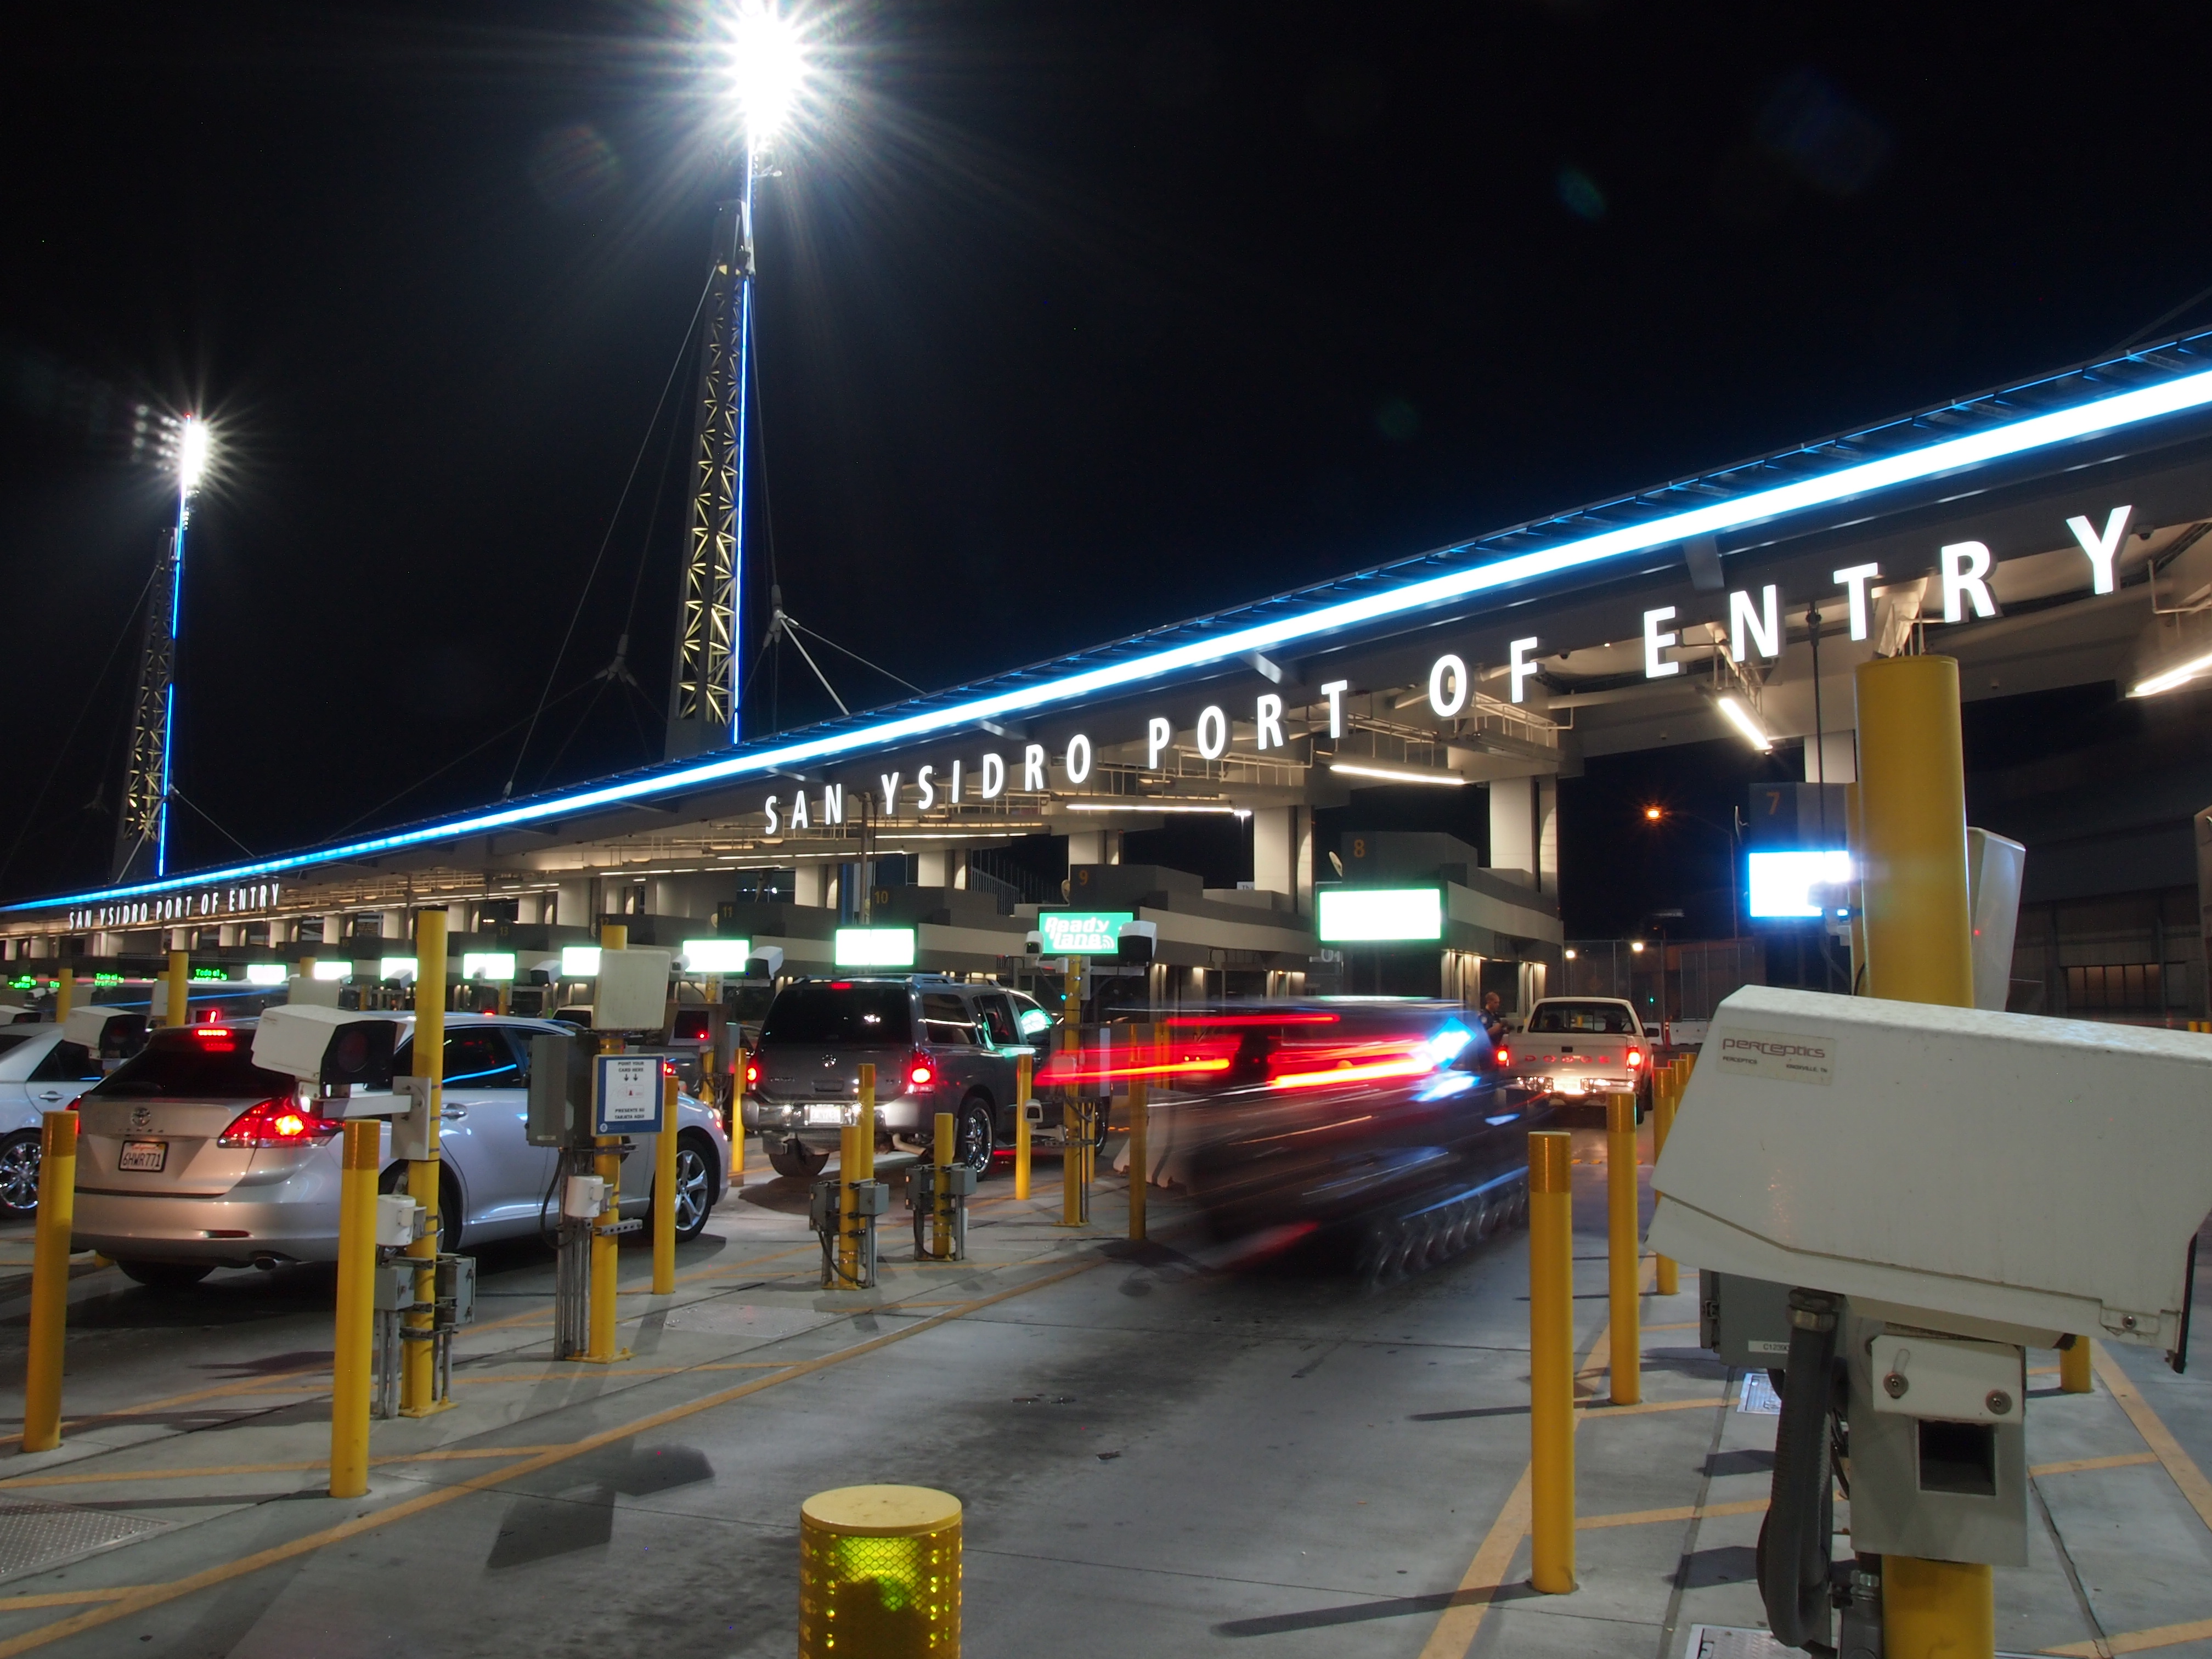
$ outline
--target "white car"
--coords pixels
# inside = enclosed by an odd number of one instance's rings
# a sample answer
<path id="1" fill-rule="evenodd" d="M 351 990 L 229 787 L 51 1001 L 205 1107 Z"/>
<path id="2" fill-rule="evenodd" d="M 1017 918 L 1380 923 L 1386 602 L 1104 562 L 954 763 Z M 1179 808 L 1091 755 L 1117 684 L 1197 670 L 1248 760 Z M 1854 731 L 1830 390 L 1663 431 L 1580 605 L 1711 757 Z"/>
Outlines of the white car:
<path id="1" fill-rule="evenodd" d="M 102 1076 L 100 1062 L 84 1045 L 64 1040 L 62 1025 L 55 1024 L 0 1024 L 0 1219 L 25 1218 L 36 1212 L 43 1113 L 68 1109 Z"/>
<path id="2" fill-rule="evenodd" d="M 193 1283 L 216 1267 L 274 1266 L 337 1259 L 341 1126 L 298 1100 L 291 1078 L 252 1064 L 253 1020 L 155 1030 L 143 1048 L 82 1098 L 74 1231 L 76 1248 L 100 1250 L 140 1284 L 172 1286 Z M 562 1029 L 537 1020 L 451 1013 L 447 1018 L 441 1133 L 447 1249 L 462 1249 L 494 1238 L 529 1236 L 557 1223 L 554 1150 L 531 1145 L 526 1136 L 531 1035 Z M 678 1239 L 696 1236 L 728 1182 L 729 1148 L 718 1114 L 695 1100 L 679 1096 L 676 1216 Z M 623 1169 L 623 1214 L 645 1214 L 653 1170 L 650 1137 L 639 1137 Z M 387 1127 L 381 1188 L 394 1191 L 406 1167 L 392 1158 Z M 394 1054 L 402 1073 L 411 1068 L 411 1035 Z"/>

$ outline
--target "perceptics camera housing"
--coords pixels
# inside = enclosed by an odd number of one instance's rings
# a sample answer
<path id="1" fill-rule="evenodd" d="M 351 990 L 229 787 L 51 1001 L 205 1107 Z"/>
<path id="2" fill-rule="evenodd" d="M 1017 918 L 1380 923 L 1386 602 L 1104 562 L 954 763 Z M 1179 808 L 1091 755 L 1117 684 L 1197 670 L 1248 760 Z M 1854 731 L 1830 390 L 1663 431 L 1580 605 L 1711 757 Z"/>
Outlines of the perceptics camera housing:
<path id="1" fill-rule="evenodd" d="M 2212 1040 L 2197 1034 L 1747 986 L 1717 1009 L 1654 1180 L 1658 1198 L 1649 1248 L 1714 1274 L 1787 1287 L 1788 1324 L 1759 1350 L 1788 1352 L 1773 1497 L 1762 1540 L 1761 1589 L 1778 1640 L 1826 1644 L 1832 1610 L 1844 1610 L 1843 1653 L 1879 1653 L 1879 1556 L 2015 1565 L 2026 1563 L 2025 1349 L 2096 1337 L 2165 1350 L 2178 1369 L 2186 1351 L 2192 1239 L 2212 1205 Z M 1832 1448 L 1846 1461 L 1856 1566 L 1832 1570 L 1828 1561 Z"/>

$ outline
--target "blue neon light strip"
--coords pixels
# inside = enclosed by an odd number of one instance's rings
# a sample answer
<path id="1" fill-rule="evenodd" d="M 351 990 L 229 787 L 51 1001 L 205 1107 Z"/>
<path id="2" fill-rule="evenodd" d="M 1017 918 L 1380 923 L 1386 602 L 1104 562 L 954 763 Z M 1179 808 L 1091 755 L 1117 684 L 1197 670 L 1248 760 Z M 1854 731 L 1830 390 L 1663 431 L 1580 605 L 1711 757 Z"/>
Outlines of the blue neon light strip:
<path id="1" fill-rule="evenodd" d="M 2204 371 L 1738 497 L 1446 574 L 1034 684 L 994 692 L 949 706 L 705 763 L 676 772 L 642 777 L 313 852 L 229 866 L 194 875 L 0 907 L 0 914 L 103 903 L 186 888 L 242 881 L 308 866 L 365 858 L 733 780 L 768 775 L 866 750 L 889 746 L 1100 693 L 1124 690 L 1173 673 L 1577 569 L 2023 453 L 2097 433 L 2112 431 L 2212 404 L 2212 371 Z"/>

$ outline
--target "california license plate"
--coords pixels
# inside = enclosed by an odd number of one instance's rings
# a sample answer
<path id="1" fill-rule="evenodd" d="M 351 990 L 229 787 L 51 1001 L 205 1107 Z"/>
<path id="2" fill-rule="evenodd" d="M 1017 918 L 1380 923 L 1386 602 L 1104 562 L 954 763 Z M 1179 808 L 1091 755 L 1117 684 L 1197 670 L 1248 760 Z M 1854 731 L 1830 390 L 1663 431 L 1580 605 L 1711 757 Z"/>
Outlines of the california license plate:
<path id="1" fill-rule="evenodd" d="M 156 1141 L 127 1141 L 123 1146 L 118 1161 L 118 1169 L 128 1171 L 160 1172 L 164 1169 L 167 1148 L 167 1142 Z"/>
<path id="2" fill-rule="evenodd" d="M 816 1105 L 806 1107 L 806 1122 L 811 1127 L 828 1126 L 842 1126 L 844 1120 L 844 1109 L 841 1105 Z"/>

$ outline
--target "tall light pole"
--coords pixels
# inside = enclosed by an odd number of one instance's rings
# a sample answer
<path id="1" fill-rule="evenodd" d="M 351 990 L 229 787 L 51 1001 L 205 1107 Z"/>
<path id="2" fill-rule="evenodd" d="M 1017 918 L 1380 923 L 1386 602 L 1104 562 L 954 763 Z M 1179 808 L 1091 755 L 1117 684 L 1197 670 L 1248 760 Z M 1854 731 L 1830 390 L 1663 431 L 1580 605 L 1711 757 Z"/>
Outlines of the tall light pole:
<path id="1" fill-rule="evenodd" d="M 213 448 L 210 427 L 204 418 L 190 414 L 176 422 L 164 447 L 178 487 L 175 523 L 166 537 L 148 603 L 140 674 L 126 763 L 113 872 L 117 882 L 167 875 L 173 781 L 175 659 L 180 626 L 185 547 L 192 502 L 208 471 Z"/>
<path id="2" fill-rule="evenodd" d="M 769 0 L 742 0 L 731 17 L 725 56 L 726 97 L 738 122 L 738 193 L 718 209 L 712 252 L 692 460 L 693 493 L 678 619 L 666 747 L 671 758 L 739 740 L 744 647 L 744 515 L 748 442 L 748 381 L 753 334 L 754 193 L 769 143 L 788 121 L 806 84 L 807 66 L 800 33 Z"/>
<path id="3" fill-rule="evenodd" d="M 1652 824 L 1675 822 L 1693 823 L 1725 837 L 1729 848 L 1731 904 L 1730 934 L 1732 939 L 1741 937 L 1739 930 L 1740 850 L 1741 830 L 1732 808 L 1730 826 L 1725 828 L 1693 815 L 1680 813 L 1654 804 L 1644 807 L 1644 818 Z"/>

